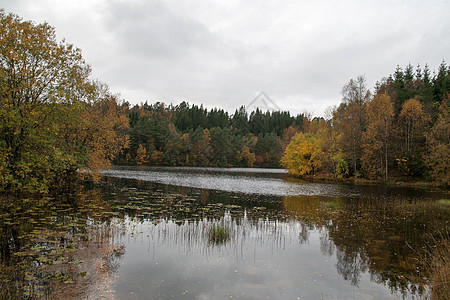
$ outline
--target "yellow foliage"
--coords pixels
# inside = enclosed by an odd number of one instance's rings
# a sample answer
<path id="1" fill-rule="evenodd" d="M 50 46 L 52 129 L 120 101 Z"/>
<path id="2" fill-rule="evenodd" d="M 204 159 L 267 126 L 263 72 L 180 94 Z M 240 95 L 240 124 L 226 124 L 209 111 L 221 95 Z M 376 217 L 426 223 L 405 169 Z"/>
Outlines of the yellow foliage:
<path id="1" fill-rule="evenodd" d="M 292 139 L 290 143 L 285 150 L 285 154 L 281 161 L 282 165 L 288 169 L 289 173 L 300 176 L 302 175 L 313 174 L 317 168 L 321 167 L 322 163 L 323 154 L 319 140 L 312 134 L 297 133 Z"/>

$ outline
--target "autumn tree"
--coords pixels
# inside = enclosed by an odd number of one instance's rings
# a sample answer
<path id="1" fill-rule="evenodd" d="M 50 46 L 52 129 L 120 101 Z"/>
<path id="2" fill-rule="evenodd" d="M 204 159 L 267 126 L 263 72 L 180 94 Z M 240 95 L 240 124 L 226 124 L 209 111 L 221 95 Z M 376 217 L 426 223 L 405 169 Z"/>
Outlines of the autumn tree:
<path id="1" fill-rule="evenodd" d="M 146 148 L 151 164 L 210 166 L 236 166 L 251 165 L 251 155 L 255 154 L 254 167 L 278 167 L 284 151 L 291 142 L 292 137 L 299 132 L 315 137 L 320 145 L 321 172 L 341 177 L 366 175 L 371 178 L 386 178 L 389 168 L 400 170 L 402 175 L 420 177 L 426 177 L 425 153 L 432 148 L 430 129 L 438 118 L 437 108 L 442 101 L 442 97 L 448 90 L 449 69 L 444 61 L 439 67 L 439 71 L 432 74 L 426 64 L 423 69 L 418 65 L 415 71 L 411 64 L 403 68 L 398 66 L 393 74 L 376 83 L 375 89 L 376 99 L 370 101 L 372 96 L 366 85 L 364 76 L 359 76 L 345 84 L 341 91 L 342 101 L 339 106 L 329 111 L 325 118 L 313 116 L 306 112 L 293 117 L 288 112 L 278 111 L 263 111 L 259 108 L 248 113 L 243 105 L 231 116 L 221 109 L 215 108 L 209 111 L 201 106 L 193 105 L 183 102 L 175 106 L 158 102 L 154 104 L 147 103 L 133 107 L 128 112 L 130 126 L 131 146 L 126 156 L 129 162 L 136 162 L 136 152 L 140 144 Z M 430 155 L 426 161 L 430 170 L 437 167 L 431 165 Z M 389 97 L 390 101 L 377 104 L 384 97 Z M 249 154 L 250 160 L 246 162 L 243 154 Z M 394 115 L 391 114 L 391 104 L 394 108 Z M 438 130 L 432 134 L 438 137 Z"/>
<path id="2" fill-rule="evenodd" d="M 292 116 L 286 111 L 263 112 L 258 108 L 249 115 L 243 105 L 231 117 L 222 109 L 215 108 L 208 111 L 201 105 L 190 104 L 183 102 L 175 106 L 157 102 L 152 104 L 146 103 L 129 108 L 129 104 L 126 104 L 130 127 L 130 148 L 118 159 L 118 163 L 136 163 L 136 151 L 141 144 L 146 148 L 151 157 L 159 158 L 156 160 L 150 159 L 150 164 L 210 166 L 214 165 L 231 166 L 243 164 L 241 152 L 244 145 L 248 146 L 250 153 L 255 153 L 255 160 L 254 165 L 260 167 L 278 167 L 285 146 L 289 143 L 290 139 L 303 124 L 303 115 Z M 317 131 L 320 125 L 321 118 L 314 118 L 310 127 Z M 207 142 L 201 138 L 204 128 L 208 133 L 209 138 Z M 285 144 L 281 144 L 281 138 L 284 134 Z"/>
<path id="3" fill-rule="evenodd" d="M 246 167 L 253 167 L 253 165 L 255 161 L 255 153 L 251 153 L 248 146 L 246 145 L 244 145 L 240 154 L 244 162 Z"/>
<path id="4" fill-rule="evenodd" d="M 126 133 L 120 130 L 128 125 L 117 104 L 118 100 L 107 91 L 106 87 L 89 79 L 90 67 L 83 59 L 80 50 L 65 42 L 57 42 L 54 28 L 45 23 L 39 24 L 23 20 L 17 16 L 0 11 L 0 161 L 2 165 L 0 169 L 2 181 L 1 190 L 17 190 L 33 192 L 47 192 L 50 187 L 64 183 L 65 179 L 75 174 L 78 169 L 85 167 L 97 170 L 108 164 L 110 159 L 123 147 L 127 145 Z M 87 135 L 88 130 L 94 135 Z"/>
<path id="5" fill-rule="evenodd" d="M 6 189 L 16 188 L 32 191 L 45 191 L 49 183 L 57 178 L 56 174 L 61 173 L 66 169 L 76 169 L 85 159 L 66 152 L 65 146 L 69 141 L 58 137 L 60 131 L 73 132 L 77 124 L 74 115 L 78 115 L 83 109 L 81 105 L 71 105 L 81 98 L 86 99 L 89 92 L 88 75 L 90 71 L 81 56 L 81 52 L 70 44 L 56 42 L 54 29 L 47 24 L 36 25 L 31 22 L 24 22 L 17 16 L 0 11 L 0 94 L 1 141 L 3 156 L 5 157 L 3 169 L 8 173 Z M 63 124 L 55 123 L 61 116 L 67 116 Z M 58 146 L 52 147 L 57 140 Z"/>
<path id="6" fill-rule="evenodd" d="M 300 127 L 295 123 L 292 123 L 290 126 L 284 129 L 282 137 L 283 137 L 283 140 L 282 145 L 284 151 L 289 144 L 291 140 L 295 135 L 301 131 Z"/>
<path id="7" fill-rule="evenodd" d="M 93 176 L 97 175 L 102 169 L 110 167 L 112 161 L 123 149 L 128 147 L 129 139 L 127 134 L 129 126 L 128 119 L 125 114 L 124 108 L 119 105 L 118 95 L 111 94 L 107 86 L 96 81 L 94 84 L 94 92 L 88 102 L 83 102 L 84 109 L 80 116 L 81 120 L 78 135 L 81 142 L 85 147 L 89 160 L 85 163 L 84 167 L 88 169 Z"/>
<path id="8" fill-rule="evenodd" d="M 286 147 L 285 154 L 281 160 L 282 165 L 288 169 L 289 173 L 299 176 L 311 174 L 314 174 L 317 169 L 321 167 L 322 163 L 322 157 L 323 155 L 319 141 L 313 134 L 298 133 L 292 138 L 291 143 Z"/>
<path id="9" fill-rule="evenodd" d="M 403 103 L 402 109 L 399 116 L 400 122 L 403 128 L 406 150 L 409 152 L 414 145 L 420 133 L 419 131 L 423 131 L 423 126 L 429 121 L 429 117 L 425 113 L 423 109 L 423 105 L 416 99 L 410 99 Z"/>
<path id="10" fill-rule="evenodd" d="M 431 120 L 424 110 L 421 102 L 414 98 L 408 100 L 403 103 L 402 109 L 397 119 L 397 123 L 398 127 L 397 134 L 399 140 L 403 137 L 403 143 L 397 143 L 396 159 L 399 170 L 403 175 L 422 176 L 425 170 L 423 155 L 426 146 L 425 139 L 425 134 L 428 129 L 428 124 Z"/>
<path id="11" fill-rule="evenodd" d="M 343 87 L 341 92 L 342 98 L 342 104 L 334 111 L 333 118 L 333 123 L 336 128 L 338 133 L 336 139 L 339 146 L 347 161 L 349 161 L 351 165 L 353 173 L 357 172 L 360 166 L 362 153 L 361 144 L 362 135 L 365 127 L 366 118 L 365 113 L 366 113 L 365 108 L 366 103 L 370 97 L 370 93 L 366 86 L 366 81 L 364 76 L 359 76 L 355 79 L 352 79 Z"/>
<path id="12" fill-rule="evenodd" d="M 136 162 L 139 167 L 139 165 L 143 165 L 147 163 L 148 163 L 147 156 L 147 152 L 145 148 L 141 143 L 138 147 L 138 148 L 136 151 Z"/>
<path id="13" fill-rule="evenodd" d="M 323 154 L 322 158 L 324 171 L 330 174 L 336 173 L 337 164 L 334 158 L 338 150 L 337 145 L 336 138 L 337 140 L 336 132 L 332 126 L 332 120 L 328 119 L 330 120 L 320 122 L 320 128 L 317 132 L 316 136 L 320 142 L 321 150 Z M 339 159 L 344 160 L 342 153 Z M 348 169 L 346 174 L 348 176 Z"/>
<path id="14" fill-rule="evenodd" d="M 373 99 L 368 103 L 366 111 L 367 115 L 367 128 L 362 137 L 363 145 L 362 163 L 365 171 L 370 178 L 381 178 L 384 174 L 384 179 L 387 180 L 388 176 L 389 145 L 390 141 L 394 114 L 394 109 L 390 97 L 384 93 L 380 95 L 375 95 Z"/>
<path id="15" fill-rule="evenodd" d="M 433 179 L 448 186 L 450 182 L 450 113 L 449 100 L 450 94 L 447 94 L 447 96 L 441 105 L 439 111 L 438 119 L 430 132 L 429 141 L 430 144 L 429 149 L 429 153 L 427 159 L 427 164 L 430 169 L 431 175 Z"/>
<path id="16" fill-rule="evenodd" d="M 348 164 L 344 158 L 342 152 L 339 152 L 334 155 L 333 156 L 332 158 L 335 163 L 335 176 L 339 178 L 349 177 L 349 168 Z"/>

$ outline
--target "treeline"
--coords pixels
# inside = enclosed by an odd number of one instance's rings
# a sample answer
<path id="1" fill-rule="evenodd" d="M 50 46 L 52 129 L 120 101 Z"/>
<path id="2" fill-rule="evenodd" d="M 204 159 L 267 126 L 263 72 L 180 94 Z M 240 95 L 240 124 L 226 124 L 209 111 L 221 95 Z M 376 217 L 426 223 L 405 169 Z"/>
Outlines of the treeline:
<path id="1" fill-rule="evenodd" d="M 351 80 L 341 89 L 342 101 L 340 105 L 329 109 L 326 118 L 313 118 L 306 114 L 291 116 L 289 112 L 255 110 L 249 113 L 243 106 L 230 115 L 224 110 L 215 108 L 210 110 L 184 102 L 175 106 L 162 103 L 136 105 L 132 107 L 127 103 L 123 104 L 130 121 L 130 146 L 116 162 L 122 164 L 183 166 L 254 167 L 278 167 L 283 165 L 296 175 L 323 174 L 340 177 L 363 177 L 372 179 L 387 180 L 389 176 L 449 182 L 449 129 L 448 99 L 450 88 L 450 70 L 443 61 L 437 71 L 432 74 L 427 66 L 413 68 L 410 64 L 403 69 L 399 65 L 393 74 L 376 83 L 374 94 L 367 88 L 365 78 L 361 76 Z"/>
<path id="2" fill-rule="evenodd" d="M 230 116 L 226 111 L 216 108 L 209 110 L 197 105 L 190 105 L 185 102 L 175 106 L 157 102 L 151 105 L 144 104 L 131 107 L 128 103 L 124 103 L 130 122 L 130 147 L 118 158 L 117 163 L 142 165 L 199 166 L 236 167 L 280 167 L 279 163 L 286 145 L 292 135 L 303 127 L 305 116 L 301 114 L 292 117 L 289 112 L 269 111 L 263 112 L 259 108 L 249 114 L 243 106 Z"/>
<path id="3" fill-rule="evenodd" d="M 286 150 L 282 163 L 294 174 L 300 175 L 326 173 L 341 177 L 351 176 L 382 180 L 388 180 L 390 176 L 438 181 L 444 184 L 450 183 L 450 118 L 449 114 L 450 70 L 444 60 L 439 67 L 437 72 L 432 75 L 428 66 L 413 68 L 410 64 L 404 68 L 398 67 L 393 74 L 377 83 L 373 95 L 368 91 L 363 75 L 351 80 L 342 88 L 342 101 L 340 105 L 331 109 L 328 113 L 328 118 L 313 128 L 296 135 Z"/>
<path id="4" fill-rule="evenodd" d="M 208 109 L 184 102 L 176 106 L 159 103 L 132 106 L 128 103 L 121 103 L 117 95 L 110 93 L 107 86 L 90 78 L 91 68 L 83 59 L 80 50 L 65 42 L 57 42 L 54 28 L 46 24 L 36 24 L 0 10 L 0 191 L 48 192 L 51 188 L 63 186 L 80 174 L 94 177 L 111 162 L 136 165 L 277 167 L 281 164 L 297 175 L 325 173 L 331 176 L 346 177 L 352 176 L 386 180 L 392 175 L 418 179 L 437 180 L 445 184 L 450 181 L 450 122 L 449 110 L 450 70 L 444 61 L 432 75 L 427 66 L 414 69 L 410 64 L 403 69 L 398 66 L 393 74 L 377 83 L 373 96 L 369 91 L 362 76 L 348 82 L 342 89 L 342 103 L 328 111 L 326 118 L 313 118 L 306 113 L 293 116 L 288 112 L 258 110 L 250 112 L 243 106 L 230 115 L 222 109 Z"/>

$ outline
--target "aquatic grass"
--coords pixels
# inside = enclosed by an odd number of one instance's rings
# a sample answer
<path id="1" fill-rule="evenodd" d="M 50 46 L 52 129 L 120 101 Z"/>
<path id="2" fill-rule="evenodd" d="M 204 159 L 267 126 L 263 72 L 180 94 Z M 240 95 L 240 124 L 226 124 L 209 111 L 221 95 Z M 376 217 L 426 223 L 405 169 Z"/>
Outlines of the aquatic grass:
<path id="1" fill-rule="evenodd" d="M 209 229 L 208 235 L 210 244 L 222 244 L 226 242 L 230 237 L 229 229 L 228 231 L 224 226 L 216 225 L 218 224 L 213 224 Z"/>
<path id="2" fill-rule="evenodd" d="M 431 238 L 434 245 L 431 250 L 428 251 L 426 260 L 426 268 L 428 272 L 429 276 L 429 283 L 431 287 L 431 300 L 450 299 L 450 233 L 446 231 L 446 234 L 442 235 L 439 241 L 435 238 Z"/>
<path id="3" fill-rule="evenodd" d="M 441 205 L 446 205 L 450 206 L 450 199 L 441 199 L 436 202 Z"/>
<path id="4" fill-rule="evenodd" d="M 322 205 L 326 208 L 332 211 L 336 210 L 338 207 L 338 203 L 329 201 L 325 202 L 322 202 Z"/>

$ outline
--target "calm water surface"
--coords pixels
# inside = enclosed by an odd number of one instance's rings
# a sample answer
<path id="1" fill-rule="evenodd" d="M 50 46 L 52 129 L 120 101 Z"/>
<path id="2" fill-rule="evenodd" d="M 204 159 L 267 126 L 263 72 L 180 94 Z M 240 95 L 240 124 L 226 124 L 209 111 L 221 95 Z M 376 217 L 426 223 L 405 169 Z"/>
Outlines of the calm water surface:
<path id="1" fill-rule="evenodd" d="M 423 260 L 426 251 L 449 230 L 450 208 L 448 190 L 419 189 L 381 186 L 364 186 L 312 183 L 291 178 L 284 170 L 265 169 L 167 168 L 118 167 L 104 173 L 104 179 L 95 186 L 81 189 L 76 194 L 35 199 L 0 197 L 0 298 L 21 298 L 88 299 L 382 299 L 426 299 L 429 295 Z"/>
<path id="2" fill-rule="evenodd" d="M 116 220 L 124 230 L 120 240 L 125 250 L 119 262 L 112 288 L 118 298 L 155 299 L 353 299 L 401 299 L 427 296 L 419 255 L 413 249 L 423 247 L 432 236 L 448 229 L 449 206 L 439 204 L 439 199 L 448 198 L 446 192 L 408 188 L 389 188 L 381 186 L 355 186 L 304 182 L 289 178 L 284 170 L 259 169 L 169 168 L 126 168 L 122 167 L 105 173 L 107 179 L 104 183 L 106 196 L 125 217 Z M 218 240 L 212 235 L 217 228 L 223 229 L 224 237 Z"/>

